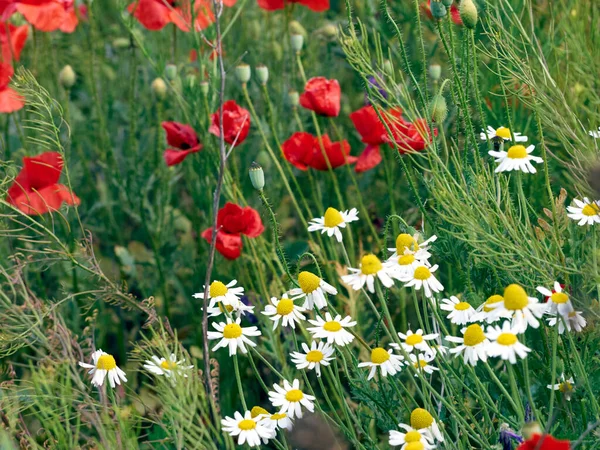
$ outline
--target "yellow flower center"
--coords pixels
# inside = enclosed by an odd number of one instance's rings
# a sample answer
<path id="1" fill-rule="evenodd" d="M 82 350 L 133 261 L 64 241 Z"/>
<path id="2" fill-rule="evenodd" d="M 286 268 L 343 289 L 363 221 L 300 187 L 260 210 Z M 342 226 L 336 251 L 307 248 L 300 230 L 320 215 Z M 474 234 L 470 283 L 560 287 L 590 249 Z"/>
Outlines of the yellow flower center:
<path id="1" fill-rule="evenodd" d="M 361 272 L 365 275 L 372 275 L 378 273 L 382 268 L 382 264 L 378 258 L 374 254 L 364 255 L 361 261 Z"/>
<path id="2" fill-rule="evenodd" d="M 405 443 L 409 443 L 418 442 L 421 440 L 421 435 L 418 431 L 414 430 L 407 432 L 404 437 Z"/>
<path id="3" fill-rule="evenodd" d="M 420 248 L 417 242 L 411 235 L 404 233 L 397 235 L 396 244 L 396 249 L 398 254 L 403 254 L 406 248 L 412 251 L 416 251 Z"/>
<path id="4" fill-rule="evenodd" d="M 485 312 L 489 312 L 493 311 L 494 308 L 493 308 L 486 305 L 490 305 L 498 303 L 503 301 L 505 299 L 501 296 L 496 294 L 489 297 L 484 304 L 483 311 Z"/>
<path id="5" fill-rule="evenodd" d="M 277 306 L 276 311 L 277 309 L 277 314 L 284 316 L 288 315 L 288 314 L 292 313 L 294 306 L 294 302 L 290 299 L 281 299 Z"/>
<path id="6" fill-rule="evenodd" d="M 263 408 L 258 406 L 254 406 L 251 410 L 251 417 L 254 418 L 258 417 L 260 415 L 267 415 L 269 414 L 267 410 Z"/>
<path id="7" fill-rule="evenodd" d="M 297 389 L 293 389 L 287 392 L 285 397 L 287 401 L 292 402 L 297 402 L 301 401 L 304 397 L 303 392 Z"/>
<path id="8" fill-rule="evenodd" d="M 569 393 L 573 391 L 573 387 L 571 383 L 567 381 L 564 382 L 559 384 L 559 391 L 563 393 Z"/>
<path id="9" fill-rule="evenodd" d="M 431 277 L 431 273 L 429 269 L 428 268 L 424 266 L 420 266 L 415 270 L 414 274 L 414 278 L 420 280 L 426 280 L 430 278 Z"/>
<path id="10" fill-rule="evenodd" d="M 586 204 L 582 209 L 582 214 L 586 216 L 595 216 L 599 214 L 600 212 L 600 207 L 596 204 Z"/>
<path id="11" fill-rule="evenodd" d="M 306 356 L 306 360 L 309 362 L 317 363 L 321 361 L 324 357 L 323 353 L 321 351 L 317 350 L 312 350 L 308 352 Z"/>
<path id="12" fill-rule="evenodd" d="M 509 346 L 513 345 L 518 342 L 518 339 L 516 335 L 511 333 L 503 333 L 499 335 L 497 339 L 497 343 L 504 346 Z"/>
<path id="13" fill-rule="evenodd" d="M 460 301 L 458 304 L 455 305 L 455 310 L 463 311 L 471 308 L 471 306 L 469 303 Z"/>
<path id="14" fill-rule="evenodd" d="M 283 419 L 287 417 L 287 414 L 285 413 L 275 413 L 277 414 L 272 414 L 270 418 L 272 419 L 270 420 L 274 420 L 274 421 Z"/>
<path id="15" fill-rule="evenodd" d="M 412 442 L 407 444 L 404 448 L 406 450 L 424 450 L 425 448 L 424 444 L 419 441 L 415 442 Z"/>
<path id="16" fill-rule="evenodd" d="M 319 287 L 321 281 L 319 277 L 307 271 L 304 271 L 299 274 L 298 278 L 298 282 L 303 292 L 306 294 L 312 293 L 314 291 Z"/>
<path id="17" fill-rule="evenodd" d="M 213 281 L 210 286 L 209 290 L 209 294 L 211 298 L 214 298 L 224 296 L 228 291 L 228 287 L 227 289 L 226 285 L 219 281 Z"/>
<path id="18" fill-rule="evenodd" d="M 422 335 L 417 334 L 413 334 L 408 336 L 407 337 L 405 341 L 406 345 L 414 346 L 423 342 L 423 338 Z"/>
<path id="19" fill-rule="evenodd" d="M 160 365 L 161 367 L 162 368 L 166 370 L 172 370 L 176 368 L 177 367 L 177 363 L 173 361 L 172 361 L 164 360 L 166 361 L 162 361 Z"/>
<path id="20" fill-rule="evenodd" d="M 400 256 L 398 259 L 398 264 L 401 265 L 408 265 L 412 264 L 415 260 L 415 258 L 413 254 L 407 254 Z"/>
<path id="21" fill-rule="evenodd" d="M 500 128 L 496 129 L 496 136 L 506 139 L 510 139 L 511 138 L 511 134 L 510 129 L 509 129 L 505 127 L 498 127 Z"/>
<path id="22" fill-rule="evenodd" d="M 340 212 L 334 208 L 330 207 L 326 211 L 324 217 L 324 226 L 328 228 L 333 228 L 344 222 L 343 218 Z"/>
<path id="23" fill-rule="evenodd" d="M 507 153 L 507 157 L 511 159 L 523 159 L 527 157 L 528 155 L 526 148 L 522 145 L 517 145 L 510 147 Z"/>
<path id="24" fill-rule="evenodd" d="M 117 367 L 116 362 L 113 356 L 108 354 L 102 354 L 98 359 L 96 364 L 96 368 L 99 370 L 106 370 L 108 371 L 116 368 Z"/>
<path id="25" fill-rule="evenodd" d="M 551 299 L 553 303 L 560 304 L 568 303 L 569 299 L 568 295 L 562 292 L 556 292 L 551 295 Z"/>
<path id="26" fill-rule="evenodd" d="M 464 345 L 469 346 L 475 346 L 479 344 L 485 340 L 485 335 L 483 330 L 481 326 L 477 324 L 469 325 L 465 331 L 463 338 L 464 340 Z"/>
<path id="27" fill-rule="evenodd" d="M 387 351 L 383 348 L 378 347 L 378 348 L 373 349 L 371 352 L 371 362 L 375 364 L 381 364 L 389 360 L 390 359 L 390 355 L 388 351 Z"/>
<path id="28" fill-rule="evenodd" d="M 227 339 L 234 339 L 239 338 L 242 334 L 242 329 L 239 324 L 234 323 L 230 323 L 225 326 L 223 332 L 223 337 Z"/>
<path id="29" fill-rule="evenodd" d="M 427 366 L 427 362 L 424 360 L 420 359 L 412 364 L 417 369 L 422 369 Z"/>
<path id="30" fill-rule="evenodd" d="M 327 331 L 333 332 L 337 332 L 341 330 L 342 326 L 339 322 L 335 321 L 327 321 L 323 326 L 323 328 Z"/>
<path id="31" fill-rule="evenodd" d="M 233 311 L 234 307 L 231 305 L 224 305 L 221 303 L 219 303 L 219 310 L 220 308 L 221 312 L 225 312 L 226 311 L 230 313 Z"/>
<path id="32" fill-rule="evenodd" d="M 245 431 L 252 430 L 257 427 L 256 426 L 256 422 L 250 419 L 246 419 L 241 421 L 238 423 L 238 428 Z"/>
<path id="33" fill-rule="evenodd" d="M 505 288 L 504 295 L 504 304 L 506 309 L 514 311 L 523 309 L 529 304 L 529 300 L 527 295 L 524 289 L 520 285 L 512 284 Z"/>
<path id="34" fill-rule="evenodd" d="M 410 418 L 410 425 L 417 430 L 427 428 L 431 426 L 434 420 L 432 415 L 426 410 L 422 408 L 417 408 L 412 411 Z"/>

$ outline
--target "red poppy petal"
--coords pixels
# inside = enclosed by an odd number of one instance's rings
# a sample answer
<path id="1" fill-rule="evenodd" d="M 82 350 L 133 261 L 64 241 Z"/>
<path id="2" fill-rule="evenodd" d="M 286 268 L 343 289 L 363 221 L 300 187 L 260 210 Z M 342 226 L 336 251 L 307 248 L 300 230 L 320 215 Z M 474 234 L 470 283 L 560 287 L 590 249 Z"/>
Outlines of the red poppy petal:
<path id="1" fill-rule="evenodd" d="M 314 11 L 319 12 L 321 12 L 329 9 L 330 7 L 330 1 L 328 0 L 300 0 L 297 2 L 309 8 Z"/>
<path id="2" fill-rule="evenodd" d="M 284 0 L 257 0 L 258 5 L 259 7 L 268 11 L 272 11 L 282 9 L 284 8 Z"/>
<path id="3" fill-rule="evenodd" d="M 359 156 L 355 166 L 355 172 L 359 173 L 370 170 L 380 164 L 382 160 L 381 152 L 379 146 L 368 145 L 364 150 L 360 156 Z"/>
<path id="4" fill-rule="evenodd" d="M 361 139 L 363 143 L 374 145 L 379 145 L 384 143 L 384 137 L 386 134 L 386 129 L 379 119 L 378 115 L 373 106 L 366 106 L 354 112 L 349 116 L 358 132 L 361 136 Z"/>
<path id="5" fill-rule="evenodd" d="M 179 164 L 190 154 L 195 153 L 200 151 L 203 146 L 200 145 L 187 150 L 171 149 L 166 149 L 163 154 L 164 159 L 168 167 Z"/>
<path id="6" fill-rule="evenodd" d="M 165 5 L 162 1 L 154 0 L 139 0 L 129 5 L 127 9 L 144 27 L 150 30 L 156 31 L 161 29 L 171 22 L 170 13 L 170 8 Z"/>
<path id="7" fill-rule="evenodd" d="M 454 23 L 459 26 L 463 25 L 463 23 L 460 14 L 459 8 L 455 5 L 453 4 L 451 8 L 451 17 Z"/>
<path id="8" fill-rule="evenodd" d="M 315 137 L 309 133 L 303 132 L 296 132 L 287 140 L 282 145 L 282 151 L 285 158 L 287 160 L 293 165 L 299 169 L 304 171 L 308 169 L 308 163 L 312 157 L 314 143 Z"/>
<path id="9" fill-rule="evenodd" d="M 232 234 L 221 231 L 217 232 L 216 249 L 226 258 L 232 260 L 238 258 L 241 254 L 241 250 L 243 246 L 242 240 L 240 234 Z M 210 244 L 212 238 L 213 228 L 208 228 L 200 235 Z"/>
<path id="10" fill-rule="evenodd" d="M 305 108 L 313 111 L 318 114 L 330 117 L 335 117 L 339 115 L 341 104 L 341 89 L 338 80 L 329 80 L 323 77 L 314 77 L 307 81 L 304 92 L 300 96 L 300 104 Z"/>
<path id="11" fill-rule="evenodd" d="M 15 198 L 10 198 L 8 202 L 12 204 L 24 213 L 30 215 L 39 215 L 58 210 L 64 202 L 70 205 L 79 205 L 81 200 L 65 186 L 60 184 L 54 184 L 41 189 L 24 193 Z"/>
<path id="12" fill-rule="evenodd" d="M 45 187 L 56 184 L 60 177 L 64 163 L 61 155 L 57 152 L 46 152 L 34 157 L 23 157 L 23 167 L 22 171 L 26 173 L 28 178 L 29 182 L 31 188 L 40 190 Z"/>
<path id="13" fill-rule="evenodd" d="M 8 62 L 15 60 L 19 60 L 22 49 L 28 37 L 29 27 L 28 25 L 16 26 L 12 24 L 8 24 L 8 31 L 6 24 L 0 23 L 0 41 L 2 49 L 2 55 L 3 61 Z M 9 43 L 8 35 L 10 35 L 10 41 Z"/>
<path id="14" fill-rule="evenodd" d="M 517 450 L 570 450 L 571 446 L 569 441 L 563 440 L 559 440 L 550 435 L 546 435 L 542 436 L 537 434 L 530 439 L 520 444 Z"/>
<path id="15" fill-rule="evenodd" d="M 242 233 L 245 227 L 243 219 L 243 208 L 236 204 L 228 202 L 218 211 L 217 218 L 217 224 L 220 229 L 226 233 L 237 234 Z"/>
<path id="16" fill-rule="evenodd" d="M 257 237 L 264 232 L 264 226 L 258 211 L 250 207 L 245 207 L 243 210 L 243 220 L 245 227 L 242 233 L 251 238 Z"/>
<path id="17" fill-rule="evenodd" d="M 63 18 L 63 21 L 60 27 L 60 31 L 64 33 L 73 33 L 78 25 L 78 18 L 75 10 L 76 9 L 72 8 L 66 12 Z"/>
<path id="18" fill-rule="evenodd" d="M 7 87 L 0 90 L 0 113 L 11 113 L 19 110 L 23 108 L 25 104 L 25 99 L 15 91 L 12 89 Z"/>
<path id="19" fill-rule="evenodd" d="M 237 146 L 243 143 L 249 133 L 250 125 L 250 115 L 247 109 L 240 106 L 233 100 L 229 100 L 223 104 L 223 123 L 224 139 L 228 144 Z M 220 112 L 216 111 L 211 117 L 211 124 L 208 131 L 215 136 L 220 136 Z"/>
<path id="20" fill-rule="evenodd" d="M 64 5 L 57 2 L 51 2 L 38 5 L 28 5 L 20 3 L 18 4 L 17 9 L 33 27 L 41 31 L 48 32 L 54 31 L 60 28 L 65 18 L 66 12 Z"/>
<path id="21" fill-rule="evenodd" d="M 166 133 L 166 140 L 169 145 L 177 148 L 186 150 L 198 146 L 198 138 L 192 127 L 188 125 L 175 122 L 168 122 L 166 121 L 161 123 L 162 126 Z"/>
<path id="22" fill-rule="evenodd" d="M 308 163 L 309 166 L 317 170 L 323 171 L 328 170 L 327 159 L 333 170 L 334 169 L 346 164 L 351 164 L 356 162 L 357 158 L 349 154 L 351 149 L 349 143 L 346 141 L 332 143 L 328 135 L 322 135 L 322 147 L 317 137 L 314 139 L 313 156 Z M 324 158 L 326 154 L 327 160 Z"/>

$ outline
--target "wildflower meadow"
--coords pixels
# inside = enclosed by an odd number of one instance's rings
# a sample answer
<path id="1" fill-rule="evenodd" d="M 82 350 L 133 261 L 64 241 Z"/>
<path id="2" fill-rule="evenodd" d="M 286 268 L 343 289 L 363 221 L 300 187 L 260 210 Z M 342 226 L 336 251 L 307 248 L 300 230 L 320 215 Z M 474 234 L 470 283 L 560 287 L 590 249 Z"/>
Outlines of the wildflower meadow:
<path id="1" fill-rule="evenodd" d="M 585 0 L 0 0 L 0 449 L 297 449 L 302 450 L 399 449 L 600 450 L 600 148 L 600 2 Z"/>

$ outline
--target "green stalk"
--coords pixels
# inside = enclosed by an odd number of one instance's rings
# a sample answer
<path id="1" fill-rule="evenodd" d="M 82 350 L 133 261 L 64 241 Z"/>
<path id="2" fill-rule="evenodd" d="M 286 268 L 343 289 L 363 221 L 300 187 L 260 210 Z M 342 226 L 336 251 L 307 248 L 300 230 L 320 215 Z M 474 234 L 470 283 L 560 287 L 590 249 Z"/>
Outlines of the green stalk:
<path id="1" fill-rule="evenodd" d="M 238 356 L 237 354 L 233 355 L 234 368 L 236 379 L 238 391 L 244 412 L 248 410 L 242 386 L 238 363 Z"/>

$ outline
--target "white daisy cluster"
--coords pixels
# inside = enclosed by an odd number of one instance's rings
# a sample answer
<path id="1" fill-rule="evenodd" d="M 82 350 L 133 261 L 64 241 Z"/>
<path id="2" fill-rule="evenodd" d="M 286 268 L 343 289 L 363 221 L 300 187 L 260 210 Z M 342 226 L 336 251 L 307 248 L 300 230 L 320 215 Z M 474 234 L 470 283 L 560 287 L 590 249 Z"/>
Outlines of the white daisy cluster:
<path id="1" fill-rule="evenodd" d="M 519 171 L 526 173 L 536 173 L 536 169 L 531 162 L 543 163 L 543 159 L 531 154 L 535 149 L 535 145 L 526 146 L 520 143 L 527 142 L 528 138 L 520 133 L 512 133 L 510 129 L 502 126 L 496 129 L 488 125 L 487 130 L 481 133 L 481 140 L 486 140 L 493 144 L 494 149 L 489 151 L 488 154 L 494 157 L 495 161 L 498 165 L 495 170 L 496 173 L 502 172 Z M 505 143 L 511 142 L 515 145 L 510 146 L 506 152 L 504 149 Z"/>
<path id="2" fill-rule="evenodd" d="M 444 437 L 439 425 L 430 412 L 422 408 L 416 408 L 411 412 L 410 419 L 410 425 L 401 423 L 397 426 L 404 431 L 389 430 L 389 442 L 390 446 L 399 446 L 401 450 L 410 450 L 415 449 L 428 450 L 436 448 L 438 443 L 444 442 Z"/>

